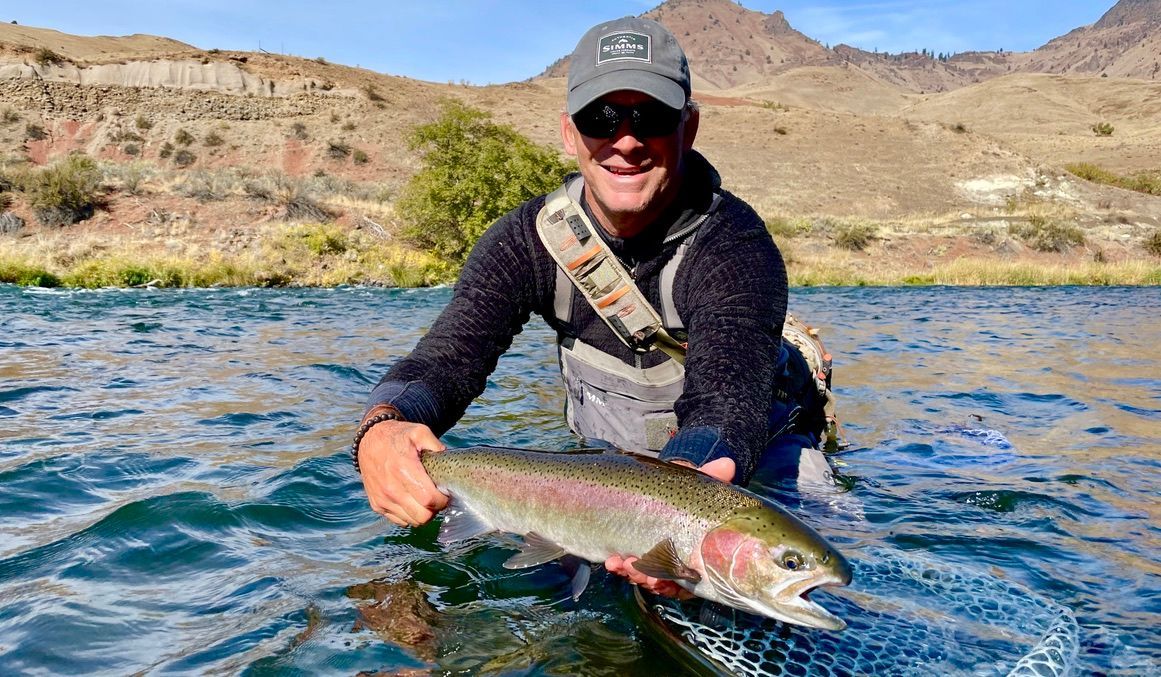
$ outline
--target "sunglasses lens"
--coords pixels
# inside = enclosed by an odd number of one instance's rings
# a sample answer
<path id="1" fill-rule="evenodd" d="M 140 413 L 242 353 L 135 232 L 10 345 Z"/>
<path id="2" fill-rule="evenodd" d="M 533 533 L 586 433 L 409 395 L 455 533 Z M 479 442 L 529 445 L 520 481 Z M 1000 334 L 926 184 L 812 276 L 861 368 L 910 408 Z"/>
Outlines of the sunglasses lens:
<path id="1" fill-rule="evenodd" d="M 621 111 L 613 106 L 599 102 L 595 102 L 584 108 L 573 116 L 573 121 L 578 131 L 582 134 L 591 138 L 609 138 L 613 136 L 619 126 L 622 119 Z"/>
<path id="2" fill-rule="evenodd" d="M 632 129 L 635 135 L 641 138 L 661 137 L 670 135 L 675 131 L 681 120 L 682 111 L 668 106 L 659 102 L 646 102 L 634 107 Z"/>
<path id="3" fill-rule="evenodd" d="M 656 101 L 644 102 L 631 107 L 619 106 L 598 101 L 593 103 L 579 111 L 572 119 L 578 131 L 591 138 L 607 139 L 613 137 L 626 117 L 630 119 L 631 134 L 639 138 L 652 138 L 670 135 L 677 129 L 682 117 L 682 111 Z"/>

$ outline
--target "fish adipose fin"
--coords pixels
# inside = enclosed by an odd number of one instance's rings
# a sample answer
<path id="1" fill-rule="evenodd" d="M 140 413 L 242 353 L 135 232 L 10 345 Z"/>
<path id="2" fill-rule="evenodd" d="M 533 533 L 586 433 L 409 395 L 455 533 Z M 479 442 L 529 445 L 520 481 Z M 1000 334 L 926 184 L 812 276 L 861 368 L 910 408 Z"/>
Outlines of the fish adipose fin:
<path id="1" fill-rule="evenodd" d="M 530 532 L 524 535 L 524 542 L 519 553 L 513 556 L 504 562 L 503 566 L 508 569 L 522 569 L 538 565 L 555 560 L 565 555 L 566 551 L 560 546 L 540 536 L 534 532 Z"/>
<path id="2" fill-rule="evenodd" d="M 444 516 L 437 539 L 438 544 L 445 545 L 490 533 L 495 530 L 483 522 L 473 513 L 460 504 L 453 500 L 444 512 Z"/>
<path id="3" fill-rule="evenodd" d="M 686 565 L 680 558 L 671 539 L 667 538 L 658 543 L 647 553 L 631 565 L 638 571 L 654 578 L 672 580 L 684 580 L 695 584 L 701 581 L 700 574 Z"/>

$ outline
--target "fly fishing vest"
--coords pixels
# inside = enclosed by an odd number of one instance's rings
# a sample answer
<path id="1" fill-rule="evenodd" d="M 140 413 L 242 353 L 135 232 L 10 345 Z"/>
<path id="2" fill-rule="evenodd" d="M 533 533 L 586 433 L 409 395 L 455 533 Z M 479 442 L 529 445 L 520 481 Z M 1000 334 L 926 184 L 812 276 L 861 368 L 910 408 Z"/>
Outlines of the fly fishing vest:
<path id="1" fill-rule="evenodd" d="M 584 179 L 576 178 L 550 194 L 535 221 L 538 235 L 557 265 L 553 315 L 565 326 L 570 322 L 574 288 L 622 341 L 638 355 L 659 349 L 671 358 L 649 368 L 631 365 L 572 336 L 558 335 L 560 366 L 566 389 L 566 419 L 572 431 L 586 438 L 602 440 L 625 450 L 656 455 L 678 430 L 674 405 L 684 388 L 685 327 L 673 299 L 675 275 L 702 224 L 715 212 L 722 199 L 716 192 L 707 210 L 665 238 L 663 244 L 681 241 L 674 254 L 659 273 L 660 312 L 652 306 L 588 218 L 580 204 Z M 830 357 L 817 341 L 817 333 L 792 318 L 785 325 L 783 346 L 778 363 L 779 372 L 785 369 L 789 359 L 788 343 L 809 359 L 796 361 L 812 372 L 810 379 L 826 401 L 829 394 Z M 788 393 L 778 392 L 779 399 L 789 399 Z M 817 353 L 817 366 L 808 360 Z M 811 344 L 809 350 L 799 347 L 800 343 Z"/>

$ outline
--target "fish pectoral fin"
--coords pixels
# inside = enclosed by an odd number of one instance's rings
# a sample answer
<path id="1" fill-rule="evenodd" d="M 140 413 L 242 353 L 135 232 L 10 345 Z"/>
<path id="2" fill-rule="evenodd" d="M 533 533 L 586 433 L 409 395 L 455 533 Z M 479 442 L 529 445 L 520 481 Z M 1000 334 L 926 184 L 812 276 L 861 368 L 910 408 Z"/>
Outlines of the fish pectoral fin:
<path id="1" fill-rule="evenodd" d="M 570 595 L 574 602 L 579 600 L 579 598 L 586 588 L 590 579 L 592 570 L 591 565 L 588 561 L 574 555 L 565 555 L 561 560 L 561 564 L 567 573 L 571 574 L 570 591 Z"/>
<path id="2" fill-rule="evenodd" d="M 638 571 L 654 578 L 673 580 L 684 580 L 695 584 L 701 581 L 700 574 L 686 565 L 678 555 L 672 539 L 666 538 L 658 543 L 648 552 L 631 565 Z"/>
<path id="3" fill-rule="evenodd" d="M 483 535 L 495 531 L 492 527 L 486 524 L 473 513 L 453 499 L 443 513 L 443 519 L 437 538 L 438 543 L 445 545 Z"/>
<path id="4" fill-rule="evenodd" d="M 503 566 L 508 569 L 520 569 L 534 566 L 558 559 L 566 554 L 565 550 L 560 546 L 542 537 L 534 532 L 530 532 L 524 535 L 524 542 L 520 548 L 520 552 L 504 562 Z"/>

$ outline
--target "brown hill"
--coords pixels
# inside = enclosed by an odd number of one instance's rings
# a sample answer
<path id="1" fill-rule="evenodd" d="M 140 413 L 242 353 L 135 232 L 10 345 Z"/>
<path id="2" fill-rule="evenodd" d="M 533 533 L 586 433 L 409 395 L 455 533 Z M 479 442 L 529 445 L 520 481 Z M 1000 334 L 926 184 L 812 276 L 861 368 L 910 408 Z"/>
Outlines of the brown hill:
<path id="1" fill-rule="evenodd" d="M 841 43 L 831 50 L 791 27 L 780 10 L 770 14 L 749 10 L 730 0 L 669 0 L 642 15 L 659 21 L 677 35 L 688 55 L 696 90 L 771 90 L 780 74 L 804 67 L 853 66 L 881 82 L 909 92 L 922 94 L 949 91 L 996 77 L 1021 72 L 1072 73 L 1155 79 L 1161 74 L 1161 0 L 1120 0 L 1095 25 L 1079 28 L 1031 52 L 1002 52 L 974 51 L 948 56 L 911 52 L 896 54 L 870 52 Z M 567 61 L 562 57 L 548 67 L 542 76 L 557 77 L 567 74 Z"/>
<path id="2" fill-rule="evenodd" d="M 1085 161 L 1127 172 L 1158 169 L 1158 160 L 1161 156 L 1161 82 L 1137 80 L 1040 74 L 1018 74 L 999 78 L 921 101 L 903 108 L 900 114 L 905 117 L 949 124 L 962 124 L 973 131 L 1001 140 L 1005 145 L 1044 162 L 1056 165 Z M 1091 127 L 1098 122 L 1110 123 L 1116 131 L 1107 137 L 1097 137 Z"/>
<path id="3" fill-rule="evenodd" d="M 640 16 L 659 21 L 677 36 L 688 56 L 695 89 L 718 90 L 760 81 L 798 67 L 841 64 L 841 59 L 816 41 L 793 29 L 780 10 L 770 14 L 749 10 L 730 0 L 669 0 Z M 559 59 L 547 68 L 541 77 L 559 77 L 567 74 L 567 56 Z"/>
<path id="4" fill-rule="evenodd" d="M 1068 73 L 1161 80 L 1161 0 L 1121 0 L 1093 25 L 1078 28 L 1063 36 L 1054 39 L 1030 54 L 1023 70 L 1031 72 Z"/>
<path id="5" fill-rule="evenodd" d="M 28 53 L 42 49 L 48 50 L 65 59 L 75 61 L 94 61 L 127 58 L 146 58 L 151 56 L 196 49 L 189 45 L 169 38 L 138 34 L 118 37 L 104 36 L 81 36 L 66 34 L 55 30 L 4 23 L 0 23 L 0 49 L 17 54 Z"/>

